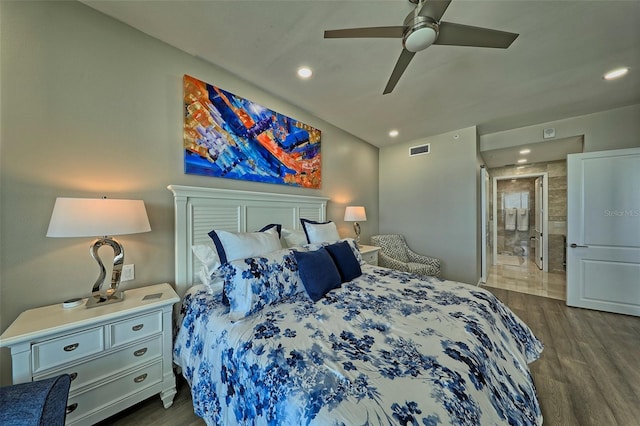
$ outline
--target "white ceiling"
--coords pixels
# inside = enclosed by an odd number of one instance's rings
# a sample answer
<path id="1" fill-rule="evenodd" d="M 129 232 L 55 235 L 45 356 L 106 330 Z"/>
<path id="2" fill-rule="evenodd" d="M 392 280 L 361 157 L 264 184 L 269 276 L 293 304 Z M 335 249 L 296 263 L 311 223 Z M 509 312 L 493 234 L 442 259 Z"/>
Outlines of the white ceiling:
<path id="1" fill-rule="evenodd" d="M 514 32 L 520 35 L 508 50 L 434 45 L 416 55 L 393 92 L 385 96 L 382 92 L 401 51 L 401 41 L 394 39 L 323 39 L 323 30 L 355 27 L 400 25 L 413 6 L 408 0 L 331 0 L 247 1 L 243 0 L 157 1 L 87 1 L 83 2 L 158 39 L 219 66 L 271 93 L 379 147 L 414 140 L 476 125 L 481 135 L 640 103 L 640 0 L 575 1 L 507 0 L 500 1 L 454 0 L 442 18 L 447 21 Z M 609 82 L 602 79 L 603 73 L 617 66 L 631 66 L 631 72 L 623 79 Z M 305 82 L 296 77 L 296 68 L 305 64 L 313 69 L 314 76 Z M 387 133 L 395 127 L 401 134 L 393 140 Z"/>

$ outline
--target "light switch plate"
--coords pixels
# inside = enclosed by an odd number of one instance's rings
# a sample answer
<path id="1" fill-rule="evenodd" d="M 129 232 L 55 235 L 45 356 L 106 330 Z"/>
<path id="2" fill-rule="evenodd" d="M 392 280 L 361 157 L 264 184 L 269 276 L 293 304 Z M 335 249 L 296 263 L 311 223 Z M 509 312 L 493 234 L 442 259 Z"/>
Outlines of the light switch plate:
<path id="1" fill-rule="evenodd" d="M 127 265 L 123 265 L 123 267 L 121 275 L 121 282 L 123 282 L 133 280 L 135 275 L 134 264 L 129 264 Z"/>

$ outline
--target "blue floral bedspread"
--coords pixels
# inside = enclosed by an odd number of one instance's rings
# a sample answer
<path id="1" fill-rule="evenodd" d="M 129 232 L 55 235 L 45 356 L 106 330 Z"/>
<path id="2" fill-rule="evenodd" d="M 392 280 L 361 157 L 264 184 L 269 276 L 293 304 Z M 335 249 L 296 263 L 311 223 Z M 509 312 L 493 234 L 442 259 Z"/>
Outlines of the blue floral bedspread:
<path id="1" fill-rule="evenodd" d="M 477 287 L 429 277 L 420 277 L 365 264 L 362 276 L 329 293 L 315 304 L 302 292 L 234 323 L 227 318 L 229 308 L 221 303 L 221 294 L 211 295 L 202 286 L 192 288 L 183 301 L 181 325 L 175 341 L 174 356 L 191 388 L 195 412 L 210 425 L 254 424 L 267 425 L 507 425 L 539 425 L 542 420 L 535 389 L 527 364 L 537 359 L 542 351 L 542 345 L 523 322 L 489 292 Z"/>

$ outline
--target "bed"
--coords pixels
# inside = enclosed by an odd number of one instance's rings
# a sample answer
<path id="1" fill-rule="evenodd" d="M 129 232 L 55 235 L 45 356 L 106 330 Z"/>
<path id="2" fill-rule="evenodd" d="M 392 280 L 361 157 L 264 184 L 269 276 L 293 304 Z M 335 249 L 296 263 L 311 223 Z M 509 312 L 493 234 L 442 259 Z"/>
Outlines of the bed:
<path id="1" fill-rule="evenodd" d="M 393 425 L 542 425 L 542 418 L 528 364 L 538 359 L 543 347 L 526 325 L 489 292 L 474 286 L 430 277 L 422 277 L 363 263 L 353 240 L 317 242 L 230 261 L 217 268 L 224 285 L 199 284 L 198 271 L 204 267 L 193 253 L 193 245 L 208 242 L 208 231 L 223 228 L 232 233 L 253 233 L 269 223 L 299 231 L 303 217 L 322 224 L 325 220 L 327 198 L 170 186 L 176 202 L 176 289 L 183 297 L 174 347 L 174 360 L 190 386 L 195 413 L 209 425 L 257 424 L 262 425 Z M 315 302 L 309 296 L 305 262 L 325 252 L 330 253 L 340 277 L 356 260 L 360 274 L 329 290 Z M 319 276 L 333 275 L 323 269 Z"/>

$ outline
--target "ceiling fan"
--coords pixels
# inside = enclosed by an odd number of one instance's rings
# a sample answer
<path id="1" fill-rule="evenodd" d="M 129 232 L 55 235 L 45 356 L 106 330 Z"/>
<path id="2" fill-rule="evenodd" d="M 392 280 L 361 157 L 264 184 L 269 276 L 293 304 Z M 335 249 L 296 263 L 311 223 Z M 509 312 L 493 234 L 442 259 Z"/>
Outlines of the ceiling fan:
<path id="1" fill-rule="evenodd" d="M 402 38 L 403 49 L 383 93 L 387 94 L 392 92 L 398 81 L 413 58 L 415 53 L 425 49 L 433 44 L 444 45 L 498 48 L 507 49 L 518 36 L 518 34 L 490 29 L 440 21 L 452 0 L 408 0 L 416 5 L 413 11 L 407 15 L 402 26 L 370 27 L 330 30 L 324 31 L 324 38 Z"/>

